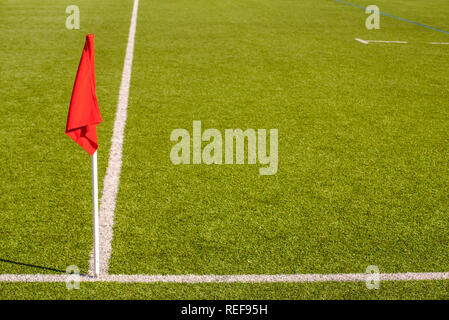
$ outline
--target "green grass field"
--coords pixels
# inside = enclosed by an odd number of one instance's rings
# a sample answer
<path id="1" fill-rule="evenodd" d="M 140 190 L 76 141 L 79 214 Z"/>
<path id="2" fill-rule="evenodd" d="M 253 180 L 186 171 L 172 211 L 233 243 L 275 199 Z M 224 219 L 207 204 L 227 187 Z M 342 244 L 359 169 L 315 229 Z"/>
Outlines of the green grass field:
<path id="1" fill-rule="evenodd" d="M 131 85 L 109 273 L 114 274 L 220 274 L 363 273 L 368 265 L 377 265 L 382 273 L 449 271 L 449 162 L 449 135 L 448 46 L 428 42 L 449 42 L 449 35 L 381 15 L 381 29 L 366 30 L 364 10 L 330 0 L 140 0 Z M 0 46 L 0 135 L 0 274 L 57 273 L 53 271 L 21 264 L 64 270 L 74 264 L 87 273 L 92 245 L 90 158 L 64 134 L 70 97 L 85 35 L 95 33 L 97 94 L 104 122 L 99 127 L 99 170 L 100 191 L 106 170 L 133 2 L 76 1 L 81 13 L 81 29 L 67 31 L 65 9 L 73 1 L 0 1 L 2 32 Z M 448 281 L 382 282 L 379 290 L 369 291 L 363 283 L 193 284 L 157 284 L 83 283 L 80 290 L 68 291 L 64 284 L 0 283 L 0 299 L 84 298 L 223 299 L 448 299 Z M 259 176 L 259 165 L 173 165 L 170 159 L 172 129 L 184 128 L 192 132 L 192 120 L 201 120 L 203 128 L 279 129 L 279 171 L 273 176 Z M 443 0 L 376 0 L 381 11 L 448 31 L 449 4 Z M 408 44 L 360 43 L 353 38 L 408 41 Z M 347 0 L 364 7 L 372 1 Z"/>

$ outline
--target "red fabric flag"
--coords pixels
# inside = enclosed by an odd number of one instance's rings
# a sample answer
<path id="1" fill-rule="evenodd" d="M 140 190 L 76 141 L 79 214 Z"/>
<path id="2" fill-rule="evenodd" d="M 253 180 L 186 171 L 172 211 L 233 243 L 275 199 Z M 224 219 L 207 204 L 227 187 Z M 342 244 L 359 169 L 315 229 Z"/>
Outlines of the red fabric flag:
<path id="1" fill-rule="evenodd" d="M 66 129 L 66 134 L 92 156 L 98 148 L 97 134 L 96 127 L 102 120 L 96 96 L 94 60 L 94 35 L 90 34 L 86 36 L 86 40 L 77 73 L 71 99 L 68 115 Z"/>

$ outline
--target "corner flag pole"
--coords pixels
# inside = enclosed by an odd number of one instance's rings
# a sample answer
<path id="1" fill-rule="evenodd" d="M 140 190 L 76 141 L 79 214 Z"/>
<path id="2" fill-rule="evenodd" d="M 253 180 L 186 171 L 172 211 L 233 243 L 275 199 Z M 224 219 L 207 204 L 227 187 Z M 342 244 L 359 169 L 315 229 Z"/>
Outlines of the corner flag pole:
<path id="1" fill-rule="evenodd" d="M 99 246 L 99 224 L 98 201 L 98 186 L 97 163 L 97 152 L 96 150 L 92 157 L 92 187 L 93 209 L 93 221 L 94 255 L 94 274 L 97 278 L 100 274 L 100 269 Z"/>

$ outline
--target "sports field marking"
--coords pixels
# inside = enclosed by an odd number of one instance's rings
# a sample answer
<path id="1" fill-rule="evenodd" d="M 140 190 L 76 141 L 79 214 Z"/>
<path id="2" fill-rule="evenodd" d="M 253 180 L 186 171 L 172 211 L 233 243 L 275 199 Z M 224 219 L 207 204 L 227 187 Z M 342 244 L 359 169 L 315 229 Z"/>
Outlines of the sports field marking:
<path id="1" fill-rule="evenodd" d="M 449 45 L 449 42 L 430 42 L 430 44 L 439 45 Z"/>
<path id="2" fill-rule="evenodd" d="M 387 43 L 402 44 L 406 44 L 409 42 L 405 41 L 396 41 L 378 40 L 364 40 L 359 38 L 355 38 L 355 40 L 364 44 L 375 43 Z"/>
<path id="3" fill-rule="evenodd" d="M 157 282 L 172 283 L 270 283 L 283 282 L 296 283 L 319 282 L 363 282 L 369 280 L 368 276 L 373 276 L 365 273 L 350 273 L 346 274 L 289 274 L 267 275 L 247 274 L 249 275 L 143 275 L 101 275 L 97 278 L 90 276 L 79 276 L 75 281 L 84 282 L 106 282 L 129 283 L 153 283 Z M 434 280 L 449 280 L 449 272 L 430 272 L 428 273 L 384 273 L 379 274 L 379 281 L 411 281 Z M 73 279 L 74 275 L 25 274 L 2 274 L 0 277 L 0 282 L 64 282 Z"/>
<path id="4" fill-rule="evenodd" d="M 371 42 L 376 43 L 391 43 L 402 44 L 406 44 L 409 42 L 405 41 L 393 41 L 377 40 L 367 40 L 370 44 Z"/>
<path id="5" fill-rule="evenodd" d="M 104 179 L 102 196 L 100 202 L 100 274 L 108 274 L 109 262 L 112 250 L 111 245 L 113 237 L 113 233 L 114 215 L 119 184 L 122 161 L 122 152 L 124 137 L 124 133 L 127 117 L 127 110 L 132 66 L 138 6 L 138 0 L 134 2 L 124 63 L 120 88 L 117 109 L 115 119 L 111 146 L 106 174 Z M 90 260 L 89 274 L 93 275 L 94 265 L 94 257 L 92 249 Z"/>
<path id="6" fill-rule="evenodd" d="M 409 23 L 410 23 L 423 27 L 436 31 L 441 32 L 447 34 L 449 34 L 449 32 L 444 30 L 443 30 L 430 26 L 416 22 L 406 19 L 392 15 L 379 11 L 379 14 L 393 18 Z M 337 2 L 366 10 L 367 8 L 362 6 L 351 3 L 345 1 L 339 0 L 333 0 Z"/>
<path id="7" fill-rule="evenodd" d="M 368 41 L 357 38 L 355 38 L 355 40 L 364 44 L 368 44 L 369 42 Z"/>

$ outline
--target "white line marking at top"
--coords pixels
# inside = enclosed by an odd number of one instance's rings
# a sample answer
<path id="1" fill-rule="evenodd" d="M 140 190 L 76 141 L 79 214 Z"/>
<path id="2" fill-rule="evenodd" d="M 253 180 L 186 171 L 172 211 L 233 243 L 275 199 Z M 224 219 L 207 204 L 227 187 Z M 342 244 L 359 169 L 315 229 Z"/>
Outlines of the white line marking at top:
<path id="1" fill-rule="evenodd" d="M 355 38 L 355 40 L 360 42 L 364 44 L 368 44 L 370 42 L 357 38 Z"/>
<path id="2" fill-rule="evenodd" d="M 119 184 L 122 161 L 122 151 L 124 138 L 124 134 L 127 117 L 127 110 L 133 58 L 134 44 L 138 7 L 139 0 L 135 0 L 134 3 L 124 64 L 115 119 L 111 146 L 107 170 L 104 179 L 102 197 L 100 201 L 100 274 L 107 275 L 109 267 L 109 261 L 111 256 L 113 233 L 114 215 Z M 91 252 L 89 274 L 93 274 L 94 267 L 93 252 Z"/>
<path id="3" fill-rule="evenodd" d="M 157 282 L 172 283 L 264 283 L 287 282 L 295 283 L 312 282 L 362 282 L 368 280 L 372 274 L 362 273 L 348 273 L 346 274 L 277 274 L 273 275 L 255 274 L 225 275 L 195 275 L 191 274 L 183 275 L 101 275 L 97 278 L 90 276 L 79 276 L 78 280 L 81 282 L 106 282 L 129 283 L 153 283 Z M 410 281 L 433 280 L 449 280 L 449 272 L 426 272 L 424 273 L 384 273 L 379 274 L 379 281 Z M 59 274 L 55 275 L 49 274 L 0 274 L 0 282 L 65 282 L 73 277 L 73 274 L 69 275 Z"/>
<path id="4" fill-rule="evenodd" d="M 430 42 L 430 44 L 443 45 L 449 45 L 449 42 Z"/>
<path id="5" fill-rule="evenodd" d="M 402 44 L 406 44 L 409 42 L 405 41 L 395 41 L 377 40 L 364 40 L 359 38 L 355 38 L 355 40 L 364 44 L 375 43 L 389 43 Z"/>
<path id="6" fill-rule="evenodd" d="M 377 40 L 367 40 L 365 41 L 376 43 L 390 43 L 405 44 L 409 42 L 405 41 L 393 41 Z"/>

